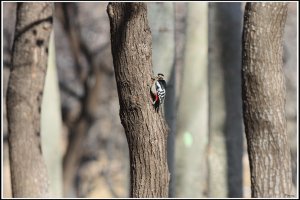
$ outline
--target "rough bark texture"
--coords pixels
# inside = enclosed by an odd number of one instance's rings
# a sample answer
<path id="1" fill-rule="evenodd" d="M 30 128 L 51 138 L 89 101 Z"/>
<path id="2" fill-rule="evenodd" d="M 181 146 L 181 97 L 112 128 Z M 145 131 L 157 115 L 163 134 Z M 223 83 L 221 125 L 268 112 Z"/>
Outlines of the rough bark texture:
<path id="1" fill-rule="evenodd" d="M 40 132 L 40 120 L 41 104 L 47 63 L 49 38 L 52 28 L 53 3 L 18 3 L 17 8 L 17 16 L 12 59 L 12 65 L 8 87 L 7 96 L 7 112 L 9 132 L 9 143 L 12 185 L 13 197 L 48 197 L 48 181 L 46 167 L 43 160 L 42 154 Z"/>
<path id="2" fill-rule="evenodd" d="M 285 108 L 285 86 L 284 77 L 282 69 L 283 62 L 282 55 L 282 37 L 287 14 L 287 3 L 247 3 L 245 9 L 243 39 L 243 46 L 242 81 L 243 103 L 243 111 L 246 135 L 247 139 L 251 174 L 251 183 L 252 197 L 290 197 L 292 185 L 290 148 L 287 139 Z"/>
<path id="3" fill-rule="evenodd" d="M 113 59 L 119 99 L 120 107 L 120 114 L 121 122 L 125 130 L 129 148 L 130 156 L 130 166 L 131 184 L 130 197 L 168 197 L 169 172 L 168 171 L 166 150 L 168 129 L 162 114 L 162 110 L 155 112 L 150 95 L 150 90 L 152 71 L 152 63 L 151 34 L 147 19 L 147 9 L 145 3 L 109 3 L 107 10 L 110 21 L 111 31 L 111 39 Z"/>

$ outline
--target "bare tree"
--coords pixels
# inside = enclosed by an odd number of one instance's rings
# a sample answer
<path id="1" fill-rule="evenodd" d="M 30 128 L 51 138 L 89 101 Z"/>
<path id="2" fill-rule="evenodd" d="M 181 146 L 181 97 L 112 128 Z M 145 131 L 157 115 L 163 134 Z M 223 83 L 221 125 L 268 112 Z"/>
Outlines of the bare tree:
<path id="1" fill-rule="evenodd" d="M 145 3 L 109 3 L 107 9 L 108 15 L 110 20 L 112 52 L 120 106 L 120 118 L 125 131 L 128 143 L 130 155 L 130 166 L 131 184 L 130 197 L 168 197 L 169 175 L 167 163 L 167 155 L 166 153 L 168 129 L 162 114 L 162 110 L 156 113 L 151 101 L 150 90 L 152 71 L 152 63 L 151 34 L 147 19 L 147 8 Z"/>
<path id="2" fill-rule="evenodd" d="M 287 197 L 291 196 L 292 182 L 290 149 L 287 138 L 285 107 L 285 85 L 283 72 L 282 68 L 283 64 L 282 53 L 282 40 L 285 22 L 287 15 L 287 3 L 246 3 L 243 34 L 242 75 L 243 111 L 245 128 L 247 140 L 251 174 L 251 187 L 252 197 L 274 197 Z"/>
<path id="3" fill-rule="evenodd" d="M 7 97 L 7 111 L 9 134 L 9 140 L 10 162 L 13 197 L 44 197 L 48 196 L 48 180 L 46 168 L 43 160 L 42 153 L 40 133 L 40 121 L 41 103 L 46 71 L 48 52 L 48 45 L 50 34 L 52 30 L 53 3 L 17 3 L 17 15 L 13 49 L 12 64 L 8 86 Z"/>

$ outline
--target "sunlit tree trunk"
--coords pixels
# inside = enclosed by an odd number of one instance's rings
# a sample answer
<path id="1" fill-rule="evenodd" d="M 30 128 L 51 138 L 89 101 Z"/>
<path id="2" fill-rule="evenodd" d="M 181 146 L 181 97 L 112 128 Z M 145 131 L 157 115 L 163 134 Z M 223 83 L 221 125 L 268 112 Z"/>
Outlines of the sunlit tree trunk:
<path id="1" fill-rule="evenodd" d="M 252 197 L 267 198 L 290 197 L 292 187 L 291 160 L 290 149 L 287 138 L 285 107 L 285 82 L 282 68 L 283 64 L 282 50 L 283 52 L 282 40 L 287 13 L 287 3 L 246 3 L 243 34 L 242 75 L 243 110 L 245 129 L 247 138 L 251 175 L 251 187 Z"/>
<path id="2" fill-rule="evenodd" d="M 42 96 L 47 66 L 48 46 L 50 34 L 52 30 L 53 10 L 53 3 L 18 3 L 17 8 L 17 15 L 13 49 L 12 64 L 8 86 L 7 95 L 7 111 L 9 135 L 9 146 L 12 187 L 13 197 L 45 197 L 49 196 L 47 170 L 43 158 L 42 153 L 40 129 L 40 119 Z"/>
<path id="3" fill-rule="evenodd" d="M 207 68 L 207 55 L 208 45 L 207 41 L 208 19 L 208 7 L 207 3 L 188 3 L 187 25 L 185 51 L 184 59 L 182 87 L 179 97 L 179 109 L 177 114 L 178 126 L 176 141 L 176 196 L 181 197 L 197 198 L 206 196 L 207 188 L 207 181 L 206 150 L 208 139 L 208 91 Z"/>
<path id="4" fill-rule="evenodd" d="M 130 186 L 131 184 L 130 197 L 142 197 L 146 198 L 155 197 L 168 197 L 169 177 L 167 162 L 167 139 L 168 129 L 161 111 L 156 112 L 153 106 L 150 91 L 152 71 L 152 53 L 151 46 L 152 40 L 147 18 L 147 8 L 145 3 L 109 3 L 107 9 L 108 15 L 110 20 L 112 52 L 120 106 L 120 118 L 125 131 L 128 143 L 130 158 Z"/>

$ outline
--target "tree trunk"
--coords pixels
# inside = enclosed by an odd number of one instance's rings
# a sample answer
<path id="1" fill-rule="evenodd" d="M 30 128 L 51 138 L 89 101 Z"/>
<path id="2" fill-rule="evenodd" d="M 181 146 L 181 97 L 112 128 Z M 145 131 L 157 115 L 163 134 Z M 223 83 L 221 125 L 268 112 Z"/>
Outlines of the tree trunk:
<path id="1" fill-rule="evenodd" d="M 130 155 L 130 172 L 131 178 L 130 183 L 131 185 L 130 196 L 135 198 L 142 197 L 146 198 L 155 197 L 168 197 L 169 175 L 167 163 L 167 155 L 166 153 L 168 129 L 163 116 L 162 109 L 158 112 L 155 112 L 150 93 L 152 70 L 151 34 L 147 19 L 147 9 L 145 3 L 109 3 L 107 8 L 111 29 L 111 39 L 113 60 L 117 85 L 120 107 L 120 118 L 125 131 L 128 143 Z"/>
<path id="2" fill-rule="evenodd" d="M 176 185 L 177 190 L 176 192 L 178 197 L 185 197 L 194 198 L 205 197 L 207 193 L 207 173 L 206 152 L 208 140 L 208 91 L 207 68 L 207 54 L 208 44 L 207 40 L 208 24 L 207 16 L 208 12 L 208 3 L 187 3 L 187 20 L 186 37 L 183 73 L 182 88 L 180 94 L 178 113 L 178 129 L 176 139 Z"/>
<path id="3" fill-rule="evenodd" d="M 290 149 L 287 138 L 285 107 L 285 85 L 282 67 L 283 63 L 282 54 L 282 40 L 285 22 L 287 15 L 287 3 L 246 3 L 243 34 L 242 75 L 243 111 L 245 128 L 247 140 L 251 174 L 251 187 L 252 197 L 267 198 L 289 197 L 291 195 L 292 182 Z"/>
<path id="4" fill-rule="evenodd" d="M 42 96 L 47 64 L 48 48 L 49 39 L 52 28 L 53 3 L 18 3 L 17 8 L 17 16 L 12 59 L 12 67 L 8 86 L 7 97 L 7 112 L 9 132 L 9 146 L 13 197 L 48 197 L 48 180 L 46 168 L 42 155 L 40 132 L 40 117 Z"/>
<path id="5" fill-rule="evenodd" d="M 241 45 L 242 16 L 241 3 L 227 3 L 214 2 L 209 5 L 209 61 L 208 73 L 209 83 L 209 127 L 208 178 L 208 197 L 243 197 L 242 184 L 242 167 L 243 145 L 242 108 L 241 87 L 241 77 L 236 75 L 241 71 Z"/>

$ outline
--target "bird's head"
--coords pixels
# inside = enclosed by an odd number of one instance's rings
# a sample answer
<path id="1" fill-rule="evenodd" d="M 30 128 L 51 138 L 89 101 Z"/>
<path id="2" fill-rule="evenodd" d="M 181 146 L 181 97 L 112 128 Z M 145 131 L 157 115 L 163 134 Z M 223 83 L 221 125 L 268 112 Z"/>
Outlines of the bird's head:
<path id="1" fill-rule="evenodd" d="M 160 73 L 157 74 L 159 75 L 157 75 L 159 80 L 164 80 L 164 74 Z"/>

